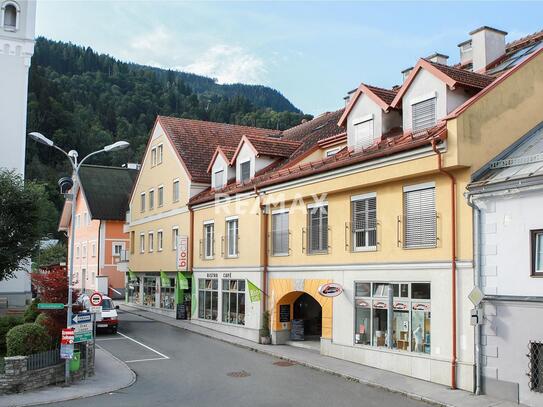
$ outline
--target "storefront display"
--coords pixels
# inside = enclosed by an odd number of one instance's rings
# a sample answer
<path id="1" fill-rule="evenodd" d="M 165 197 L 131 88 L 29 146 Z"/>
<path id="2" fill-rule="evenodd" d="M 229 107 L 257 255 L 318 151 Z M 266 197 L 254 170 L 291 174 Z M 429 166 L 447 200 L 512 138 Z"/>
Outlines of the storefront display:
<path id="1" fill-rule="evenodd" d="M 143 296 L 143 305 L 151 307 L 156 307 L 156 294 L 157 290 L 156 283 L 157 277 L 144 277 Z"/>
<path id="2" fill-rule="evenodd" d="M 388 330 L 388 313 L 393 311 L 392 322 L 392 345 L 394 349 L 424 353 L 430 353 L 431 322 L 430 301 L 430 283 L 399 283 L 377 282 L 356 282 L 355 287 L 355 319 L 354 342 L 358 344 L 382 347 L 387 346 Z M 393 310 L 388 310 L 388 288 L 392 283 L 393 301 Z"/>
<path id="3" fill-rule="evenodd" d="M 141 304 L 140 281 L 140 277 L 135 277 L 137 278 L 131 279 L 128 281 L 127 290 L 127 299 L 129 303 L 140 304 Z"/>
<path id="4" fill-rule="evenodd" d="M 224 279 L 222 282 L 222 321 L 228 323 L 241 325 L 245 325 L 245 280 L 236 280 Z"/>
<path id="5" fill-rule="evenodd" d="M 160 295 L 160 308 L 173 310 L 175 307 L 175 278 L 168 276 L 169 284 L 163 286 L 161 280 Z"/>
<path id="6" fill-rule="evenodd" d="M 198 317 L 204 319 L 217 321 L 218 317 L 218 279 L 198 279 Z"/>

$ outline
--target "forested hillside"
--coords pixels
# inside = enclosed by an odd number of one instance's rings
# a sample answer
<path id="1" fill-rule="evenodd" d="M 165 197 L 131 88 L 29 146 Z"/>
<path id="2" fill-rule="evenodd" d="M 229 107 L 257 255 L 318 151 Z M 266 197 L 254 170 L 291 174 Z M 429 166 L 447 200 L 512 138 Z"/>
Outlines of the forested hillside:
<path id="1" fill-rule="evenodd" d="M 107 55 L 98 54 L 89 48 L 38 38 L 30 71 L 28 106 L 28 130 L 41 132 L 66 149 L 76 149 L 82 156 L 117 140 L 130 141 L 130 149 L 117 153 L 99 155 L 91 162 L 118 165 L 129 161 L 136 162 L 140 160 L 151 128 L 157 115 L 165 115 L 278 129 L 285 129 L 300 123 L 302 119 L 311 117 L 301 113 L 283 96 L 277 91 L 268 87 L 238 84 L 228 85 L 217 84 L 213 79 L 196 75 L 138 65 L 119 61 Z M 28 142 L 26 178 L 41 180 L 46 183 L 52 201 L 59 210 L 63 201 L 58 193 L 56 182 L 60 176 L 70 174 L 64 157 L 55 151 Z M 59 217 L 53 214 L 52 218 L 55 222 Z"/>

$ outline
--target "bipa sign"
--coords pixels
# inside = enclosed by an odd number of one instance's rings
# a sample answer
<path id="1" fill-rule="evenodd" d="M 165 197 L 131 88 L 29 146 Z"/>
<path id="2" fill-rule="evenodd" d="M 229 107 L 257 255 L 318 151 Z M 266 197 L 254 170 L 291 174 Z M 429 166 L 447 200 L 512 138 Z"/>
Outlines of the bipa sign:
<path id="1" fill-rule="evenodd" d="M 178 271 L 188 271 L 188 236 L 178 236 L 177 259 L 177 267 Z"/>
<path id="2" fill-rule="evenodd" d="M 336 283 L 328 283 L 326 284 L 320 285 L 318 289 L 319 294 L 325 297 L 335 297 L 340 295 L 343 291 L 343 289 L 341 285 Z"/>

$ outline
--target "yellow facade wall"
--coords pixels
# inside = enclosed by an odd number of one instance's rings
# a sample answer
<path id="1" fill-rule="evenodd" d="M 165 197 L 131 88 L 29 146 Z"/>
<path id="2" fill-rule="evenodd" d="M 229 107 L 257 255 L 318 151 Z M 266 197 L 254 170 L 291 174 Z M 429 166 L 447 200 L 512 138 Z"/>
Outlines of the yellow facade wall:
<path id="1" fill-rule="evenodd" d="M 189 197 L 190 180 L 175 151 L 160 125 L 157 123 L 146 151 L 130 203 L 130 221 L 129 234 L 135 241 L 131 243 L 130 264 L 131 271 L 174 271 L 176 267 L 176 252 L 173 247 L 172 227 L 178 227 L 179 235 L 190 235 L 190 216 L 187 205 Z M 163 145 L 163 162 L 153 166 L 151 159 L 151 148 Z M 174 180 L 179 180 L 179 200 L 174 202 L 173 197 L 173 184 Z M 161 184 L 164 188 L 164 199 L 162 207 L 158 205 L 158 188 Z M 157 234 L 159 230 L 163 230 L 163 249 L 159 252 Z M 149 252 L 149 231 L 154 233 L 154 252 Z M 149 209 L 149 192 L 152 188 L 154 192 L 154 209 Z M 140 233 L 145 235 L 145 253 L 140 252 Z M 146 202 L 145 210 L 141 212 L 140 199 L 141 193 L 145 193 Z"/>

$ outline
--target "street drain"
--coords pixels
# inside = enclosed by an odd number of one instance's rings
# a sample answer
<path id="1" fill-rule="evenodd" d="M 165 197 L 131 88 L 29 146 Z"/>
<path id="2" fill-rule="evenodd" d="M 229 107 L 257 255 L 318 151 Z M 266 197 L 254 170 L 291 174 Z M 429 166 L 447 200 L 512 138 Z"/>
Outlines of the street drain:
<path id="1" fill-rule="evenodd" d="M 273 363 L 275 366 L 284 367 L 289 367 L 295 365 L 295 363 L 289 361 L 285 361 L 284 360 L 280 361 L 277 361 Z"/>
<path id="2" fill-rule="evenodd" d="M 250 376 L 250 373 L 247 372 L 243 370 L 242 371 L 232 372 L 227 373 L 227 376 L 235 378 L 242 378 Z"/>

